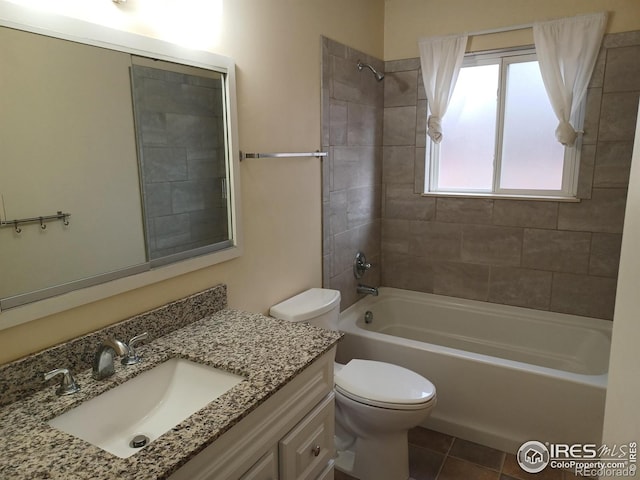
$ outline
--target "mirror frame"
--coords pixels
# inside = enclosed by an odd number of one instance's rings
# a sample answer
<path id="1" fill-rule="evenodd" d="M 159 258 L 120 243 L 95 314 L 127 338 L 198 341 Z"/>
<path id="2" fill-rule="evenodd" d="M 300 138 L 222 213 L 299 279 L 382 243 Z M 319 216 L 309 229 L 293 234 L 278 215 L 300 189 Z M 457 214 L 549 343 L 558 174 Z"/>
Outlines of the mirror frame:
<path id="1" fill-rule="evenodd" d="M 230 206 L 232 245 L 228 248 L 162 266 L 152 267 L 149 260 L 141 267 L 149 267 L 139 273 L 132 273 L 127 269 L 122 271 L 123 276 L 114 279 L 114 272 L 89 278 L 104 278 L 104 282 L 15 307 L 0 312 L 0 330 L 8 328 L 143 287 L 239 257 L 243 250 L 241 219 L 240 178 L 235 67 L 234 59 L 208 52 L 194 50 L 164 41 L 48 12 L 42 11 L 0 0 L 0 26 L 128 53 L 225 73 L 225 95 L 228 126 L 228 156 L 230 175 Z"/>

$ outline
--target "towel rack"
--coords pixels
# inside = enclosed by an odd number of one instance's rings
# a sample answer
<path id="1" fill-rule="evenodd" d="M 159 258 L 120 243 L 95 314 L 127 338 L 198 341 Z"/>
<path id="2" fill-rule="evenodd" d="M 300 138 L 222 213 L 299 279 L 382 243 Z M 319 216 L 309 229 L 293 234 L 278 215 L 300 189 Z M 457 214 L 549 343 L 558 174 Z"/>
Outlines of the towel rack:
<path id="1" fill-rule="evenodd" d="M 0 228 L 13 227 L 17 233 L 21 233 L 20 225 L 35 223 L 39 223 L 42 230 L 47 229 L 46 221 L 55 220 L 62 220 L 65 226 L 69 225 L 69 221 L 68 218 L 72 215 L 69 213 L 64 213 L 60 210 L 54 215 L 8 220 L 0 220 Z"/>
<path id="2" fill-rule="evenodd" d="M 318 151 L 314 152 L 292 153 L 245 153 L 241 151 L 240 154 L 240 160 L 246 159 L 267 158 L 276 158 L 299 157 L 313 157 L 317 158 L 326 157 L 329 153 Z"/>

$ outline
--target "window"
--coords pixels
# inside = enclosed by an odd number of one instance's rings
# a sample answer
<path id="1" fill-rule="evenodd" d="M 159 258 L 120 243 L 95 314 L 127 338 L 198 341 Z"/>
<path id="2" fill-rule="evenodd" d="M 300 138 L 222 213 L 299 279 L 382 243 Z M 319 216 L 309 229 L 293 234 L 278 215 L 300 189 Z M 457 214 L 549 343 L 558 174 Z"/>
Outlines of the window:
<path id="1" fill-rule="evenodd" d="M 505 52 L 470 56 L 465 57 L 455 88 L 442 124 L 444 134 L 442 142 L 437 145 L 427 136 L 427 176 L 425 182 L 425 192 L 506 196 L 547 197 L 575 197 L 580 146 L 565 147 L 555 139 L 555 130 L 558 123 L 545 90 L 534 50 Z M 581 127 L 583 107 L 571 122 L 578 131 Z"/>

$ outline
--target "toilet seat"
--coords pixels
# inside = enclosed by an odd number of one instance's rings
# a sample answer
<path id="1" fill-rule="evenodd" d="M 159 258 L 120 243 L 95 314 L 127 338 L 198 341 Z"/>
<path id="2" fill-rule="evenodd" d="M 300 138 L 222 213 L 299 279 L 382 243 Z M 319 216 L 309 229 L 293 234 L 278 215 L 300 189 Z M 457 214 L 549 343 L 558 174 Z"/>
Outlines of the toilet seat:
<path id="1" fill-rule="evenodd" d="M 435 400 L 436 392 L 435 387 L 429 380 L 414 372 L 400 366 L 378 361 L 353 359 L 334 373 L 336 391 L 357 402 L 376 407 L 399 410 L 415 410 L 429 407 Z"/>

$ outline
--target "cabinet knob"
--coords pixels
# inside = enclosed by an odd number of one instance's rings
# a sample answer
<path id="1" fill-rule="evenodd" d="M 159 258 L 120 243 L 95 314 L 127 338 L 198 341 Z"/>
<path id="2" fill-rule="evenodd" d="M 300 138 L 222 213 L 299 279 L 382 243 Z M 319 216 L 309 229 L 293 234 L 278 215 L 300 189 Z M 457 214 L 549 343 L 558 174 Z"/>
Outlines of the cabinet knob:
<path id="1" fill-rule="evenodd" d="M 318 445 L 316 445 L 312 450 L 312 454 L 316 457 L 318 457 L 320 453 L 321 447 Z"/>

